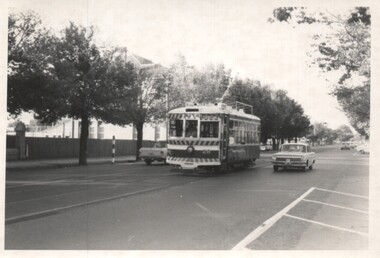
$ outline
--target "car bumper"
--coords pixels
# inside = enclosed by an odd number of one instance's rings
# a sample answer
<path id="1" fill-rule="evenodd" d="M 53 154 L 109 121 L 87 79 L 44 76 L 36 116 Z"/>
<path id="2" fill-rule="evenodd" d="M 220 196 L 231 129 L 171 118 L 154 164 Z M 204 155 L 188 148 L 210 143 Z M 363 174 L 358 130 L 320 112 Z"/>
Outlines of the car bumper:
<path id="1" fill-rule="evenodd" d="M 307 167 L 306 160 L 305 162 L 301 161 L 297 162 L 295 161 L 291 162 L 281 161 L 272 161 L 273 166 L 284 167 Z"/>
<path id="2" fill-rule="evenodd" d="M 166 160 L 166 157 L 158 156 L 141 156 L 140 154 L 140 158 L 144 160 Z"/>

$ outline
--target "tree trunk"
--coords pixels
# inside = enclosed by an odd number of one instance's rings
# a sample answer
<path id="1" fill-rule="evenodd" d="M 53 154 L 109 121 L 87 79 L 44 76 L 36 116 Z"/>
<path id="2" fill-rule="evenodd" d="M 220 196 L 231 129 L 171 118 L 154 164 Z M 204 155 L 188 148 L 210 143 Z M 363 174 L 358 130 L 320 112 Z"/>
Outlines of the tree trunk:
<path id="1" fill-rule="evenodd" d="M 87 165 L 87 141 L 89 133 L 89 119 L 87 115 L 83 115 L 81 118 L 81 128 L 79 152 L 79 165 Z"/>
<path id="2" fill-rule="evenodd" d="M 272 148 L 273 150 L 277 150 L 276 141 L 277 140 L 273 137 L 271 138 L 272 140 Z"/>
<path id="3" fill-rule="evenodd" d="M 295 143 L 299 142 L 298 141 L 298 138 L 296 137 L 294 137 Z"/>
<path id="4" fill-rule="evenodd" d="M 142 147 L 143 133 L 143 123 L 136 123 L 135 126 L 137 131 L 137 135 L 136 150 L 136 161 L 140 160 L 139 153 L 140 148 Z"/>

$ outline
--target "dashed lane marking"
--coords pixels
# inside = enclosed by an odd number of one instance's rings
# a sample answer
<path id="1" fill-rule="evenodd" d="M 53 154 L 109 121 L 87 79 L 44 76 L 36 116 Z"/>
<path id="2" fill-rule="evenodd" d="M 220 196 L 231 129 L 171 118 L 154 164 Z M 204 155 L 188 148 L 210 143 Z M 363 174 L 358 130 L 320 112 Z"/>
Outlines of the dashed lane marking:
<path id="1" fill-rule="evenodd" d="M 282 217 L 295 206 L 305 197 L 312 192 L 312 191 L 316 188 L 312 187 L 294 201 L 284 208 L 279 212 L 264 222 L 261 226 L 257 228 L 248 235 L 245 238 L 232 248 L 232 250 L 239 250 L 246 249 L 247 244 L 248 245 L 256 239 L 270 228 Z"/>
<path id="2" fill-rule="evenodd" d="M 369 212 L 357 209 L 347 207 L 333 204 L 322 202 L 306 199 L 301 200 L 304 201 L 314 203 L 320 204 L 333 207 L 349 210 L 361 213 L 368 214 L 369 214 Z"/>
<path id="3" fill-rule="evenodd" d="M 366 233 L 362 232 L 353 230 L 340 227 L 334 226 L 329 224 L 323 223 L 316 221 L 310 220 L 295 216 L 287 214 L 286 214 L 283 216 L 293 218 L 299 220 L 305 221 L 310 223 L 315 224 L 322 226 L 327 227 L 338 230 L 352 233 L 367 237 L 370 236 Z"/>

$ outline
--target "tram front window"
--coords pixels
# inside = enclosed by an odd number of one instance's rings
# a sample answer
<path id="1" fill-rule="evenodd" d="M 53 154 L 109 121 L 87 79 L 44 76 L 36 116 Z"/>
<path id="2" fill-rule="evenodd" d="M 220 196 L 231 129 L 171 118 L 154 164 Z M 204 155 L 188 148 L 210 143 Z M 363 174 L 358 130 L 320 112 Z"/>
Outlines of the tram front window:
<path id="1" fill-rule="evenodd" d="M 198 121 L 196 120 L 186 120 L 186 126 L 185 137 L 192 137 L 196 138 L 197 136 L 198 128 Z"/>
<path id="2" fill-rule="evenodd" d="M 201 124 L 200 137 L 205 138 L 218 138 L 219 126 L 219 122 L 203 122 L 202 120 Z"/>
<path id="3" fill-rule="evenodd" d="M 182 137 L 183 135 L 183 120 L 170 120 L 170 125 L 169 136 L 178 137 Z"/>

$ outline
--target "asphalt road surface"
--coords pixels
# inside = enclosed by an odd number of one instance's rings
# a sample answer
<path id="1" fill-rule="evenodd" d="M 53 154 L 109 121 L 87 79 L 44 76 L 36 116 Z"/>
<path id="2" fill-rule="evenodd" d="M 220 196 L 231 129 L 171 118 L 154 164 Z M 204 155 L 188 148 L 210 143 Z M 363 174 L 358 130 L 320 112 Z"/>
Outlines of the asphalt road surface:
<path id="1" fill-rule="evenodd" d="M 218 175 L 194 174 L 172 170 L 170 166 L 154 162 L 151 167 L 140 163 L 127 163 L 65 168 L 36 171 L 13 171 L 6 174 L 5 249 L 10 250 L 229 250 L 350 250 L 355 249 L 364 250 L 368 249 L 369 165 L 369 156 L 357 153 L 353 150 L 340 150 L 339 145 L 316 148 L 317 159 L 314 169 L 304 172 L 292 170 L 274 172 L 270 162 L 270 155 L 266 154 L 251 168 Z"/>

